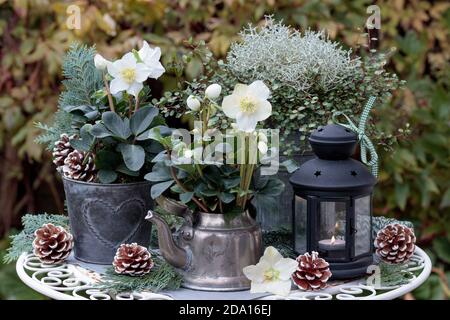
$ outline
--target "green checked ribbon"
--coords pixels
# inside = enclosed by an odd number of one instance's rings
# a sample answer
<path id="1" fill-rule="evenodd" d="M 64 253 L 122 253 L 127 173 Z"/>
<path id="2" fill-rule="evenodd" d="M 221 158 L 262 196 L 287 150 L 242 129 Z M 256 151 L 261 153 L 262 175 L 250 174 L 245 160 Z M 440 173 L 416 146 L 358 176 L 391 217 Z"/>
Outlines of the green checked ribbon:
<path id="1" fill-rule="evenodd" d="M 371 172 L 376 178 L 378 175 L 378 156 L 375 148 L 372 142 L 369 138 L 365 133 L 366 125 L 369 114 L 373 106 L 376 99 L 374 96 L 371 96 L 365 106 L 361 116 L 360 121 L 357 127 L 348 116 L 342 112 L 335 112 L 332 117 L 333 121 L 338 124 L 351 130 L 357 133 L 360 144 L 361 161 L 365 164 L 371 168 Z M 344 116 L 348 123 L 339 123 L 336 118 L 341 115 Z M 370 162 L 367 158 L 369 151 L 370 157 Z"/>

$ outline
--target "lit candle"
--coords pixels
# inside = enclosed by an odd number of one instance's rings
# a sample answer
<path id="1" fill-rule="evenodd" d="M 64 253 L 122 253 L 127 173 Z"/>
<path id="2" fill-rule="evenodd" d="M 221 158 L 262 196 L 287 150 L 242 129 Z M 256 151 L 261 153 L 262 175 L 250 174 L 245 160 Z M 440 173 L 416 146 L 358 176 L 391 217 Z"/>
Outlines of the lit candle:
<path id="1" fill-rule="evenodd" d="M 345 250 L 345 241 L 340 239 L 335 239 L 335 237 L 333 235 L 331 239 L 327 239 L 321 240 L 319 242 L 319 249 L 329 251 Z"/>

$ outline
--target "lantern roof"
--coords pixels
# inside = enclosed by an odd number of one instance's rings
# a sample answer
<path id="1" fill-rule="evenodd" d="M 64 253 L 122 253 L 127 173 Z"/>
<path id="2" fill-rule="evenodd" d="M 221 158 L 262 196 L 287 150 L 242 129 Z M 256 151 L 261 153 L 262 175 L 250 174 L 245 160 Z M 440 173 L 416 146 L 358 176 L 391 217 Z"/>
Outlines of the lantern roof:
<path id="1" fill-rule="evenodd" d="M 350 158 L 355 150 L 358 139 L 356 133 L 342 126 L 334 124 L 330 124 L 323 127 L 320 127 L 311 134 L 309 141 L 317 158 L 308 161 L 301 165 L 299 169 L 291 176 L 290 182 L 296 190 L 301 190 L 308 193 L 320 192 L 335 192 L 357 194 L 371 191 L 376 182 L 376 178 L 370 173 L 366 166 L 359 161 Z"/>
<path id="2" fill-rule="evenodd" d="M 313 132 L 309 138 L 309 141 L 318 142 L 330 143 L 343 142 L 357 142 L 357 137 L 356 133 L 351 130 L 340 125 L 334 124 L 327 124 L 329 125 L 319 127 Z"/>
<path id="3" fill-rule="evenodd" d="M 376 179 L 362 163 L 354 159 L 338 160 L 327 160 L 316 158 L 306 162 L 291 176 L 290 181 L 294 189 L 306 191 L 318 191 L 329 192 L 334 191 L 339 192 L 364 193 L 371 190 L 376 183 Z"/>

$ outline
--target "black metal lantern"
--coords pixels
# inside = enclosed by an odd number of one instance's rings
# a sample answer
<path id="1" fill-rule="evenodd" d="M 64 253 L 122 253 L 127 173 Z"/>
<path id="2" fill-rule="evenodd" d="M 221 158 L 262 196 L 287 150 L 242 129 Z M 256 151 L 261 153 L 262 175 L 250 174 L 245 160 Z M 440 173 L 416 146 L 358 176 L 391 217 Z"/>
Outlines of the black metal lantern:
<path id="1" fill-rule="evenodd" d="M 293 218 L 294 250 L 299 254 L 314 251 L 330 263 L 330 268 L 335 279 L 350 278 L 360 276 L 366 273 L 367 267 L 372 264 L 372 235 L 371 231 L 372 215 L 372 191 L 377 180 L 362 163 L 349 157 L 354 153 L 358 140 L 357 135 L 352 131 L 340 125 L 332 124 L 319 128 L 311 134 L 309 141 L 317 158 L 306 162 L 291 176 L 290 181 L 294 189 Z"/>

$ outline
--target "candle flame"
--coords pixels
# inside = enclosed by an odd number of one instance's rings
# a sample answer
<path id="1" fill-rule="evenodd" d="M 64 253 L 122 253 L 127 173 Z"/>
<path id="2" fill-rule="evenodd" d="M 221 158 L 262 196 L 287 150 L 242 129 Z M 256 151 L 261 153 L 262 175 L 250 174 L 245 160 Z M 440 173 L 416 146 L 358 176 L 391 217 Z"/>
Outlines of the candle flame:
<path id="1" fill-rule="evenodd" d="M 331 239 L 331 242 L 330 242 L 332 246 L 336 241 L 334 234 Z"/>

